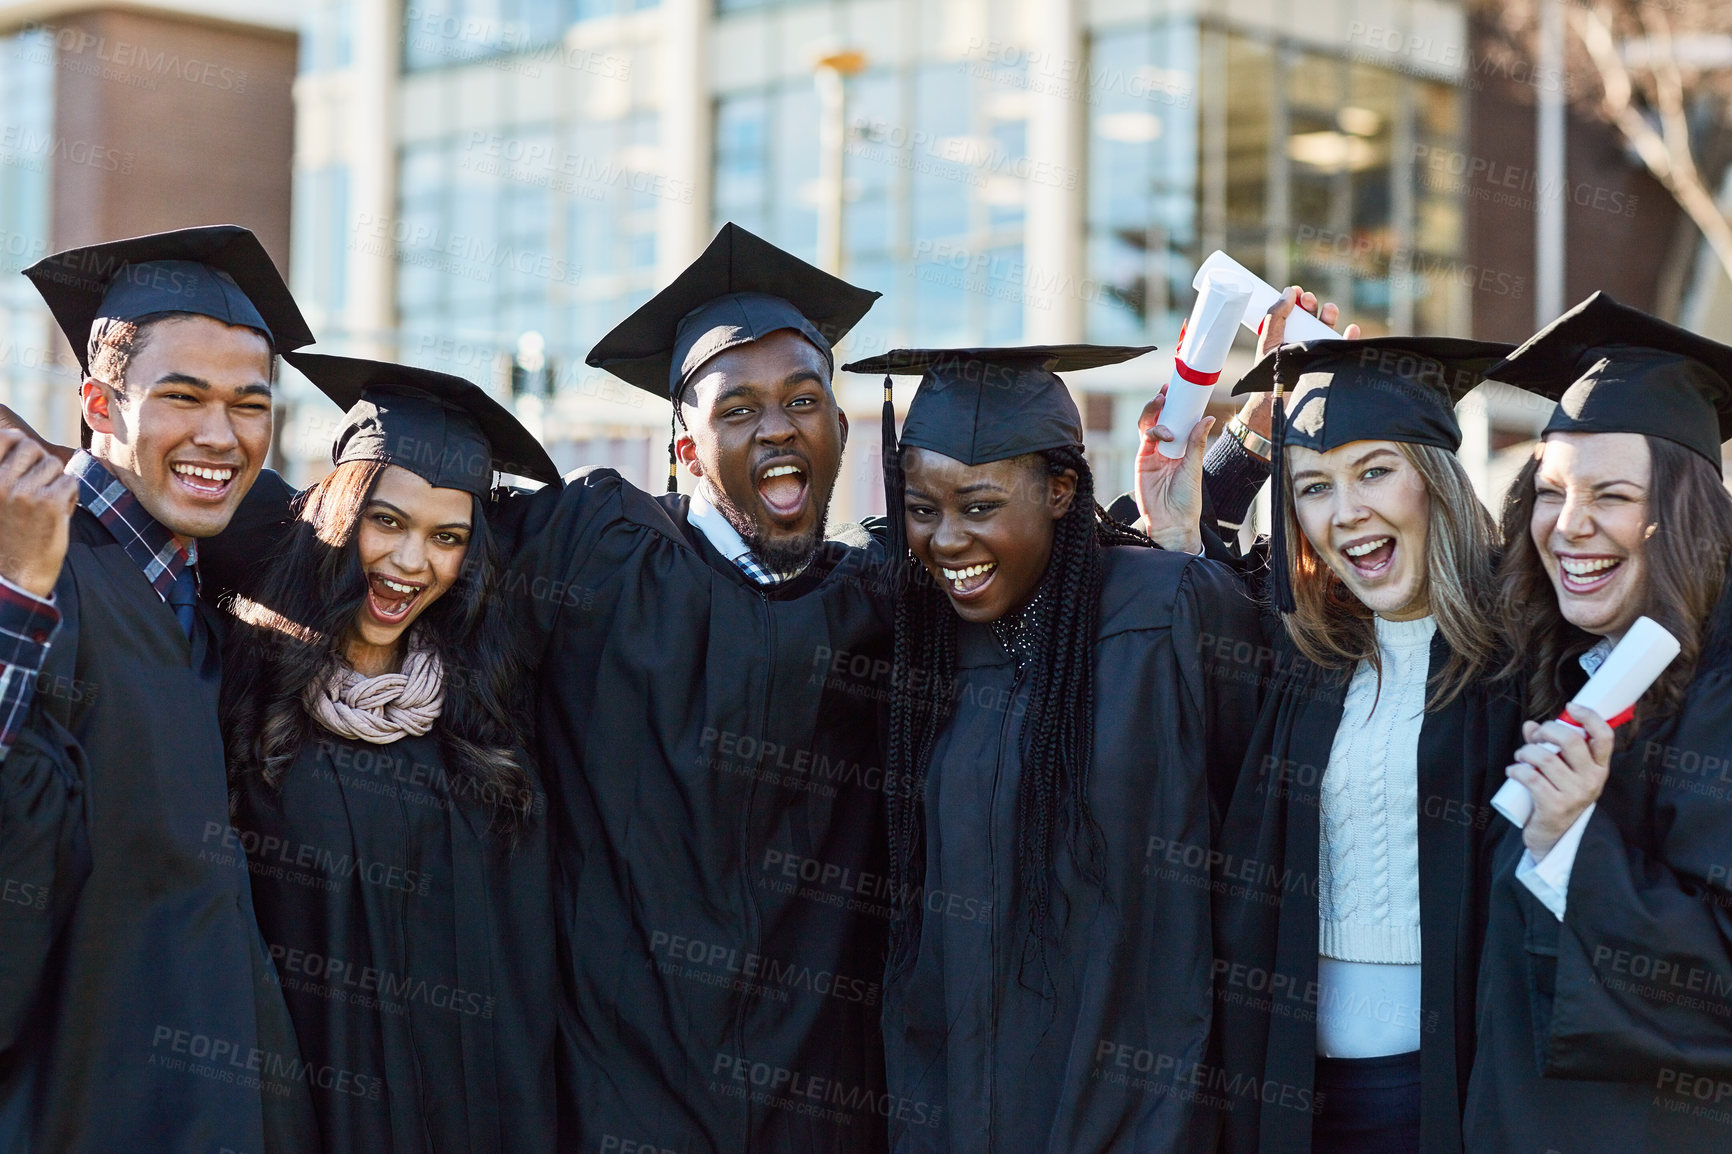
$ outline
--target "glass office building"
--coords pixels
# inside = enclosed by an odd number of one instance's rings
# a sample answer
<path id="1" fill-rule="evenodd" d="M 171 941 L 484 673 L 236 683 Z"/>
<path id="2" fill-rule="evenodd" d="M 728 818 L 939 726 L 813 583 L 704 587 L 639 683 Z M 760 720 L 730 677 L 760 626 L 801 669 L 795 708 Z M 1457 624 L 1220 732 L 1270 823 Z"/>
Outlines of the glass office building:
<path id="1" fill-rule="evenodd" d="M 69 144 L 56 137 L 53 122 L 54 59 L 50 34 L 39 30 L 0 36 L 0 108 L 5 109 L 4 123 L 0 125 L 0 206 L 4 206 L 4 223 L 0 225 L 0 397 L 28 419 L 50 428 L 51 399 L 58 389 L 70 397 L 77 377 L 57 356 L 58 338 L 34 288 L 18 273 L 48 253 L 51 160 Z"/>
<path id="2" fill-rule="evenodd" d="M 840 216 L 842 275 L 885 294 L 843 349 L 857 355 L 899 346 L 991 345 L 1074 340 L 1172 346 L 1200 257 L 1221 247 L 1275 283 L 1298 281 L 1337 301 L 1369 331 L 1468 332 L 1461 192 L 1428 188 L 1414 157 L 1463 146 L 1463 77 L 1419 59 L 1379 56 L 1366 28 L 1385 24 L 1465 43 L 1466 17 L 1457 4 L 1334 5 L 1299 30 L 1159 0 L 1068 3 L 1048 0 L 324 0 L 308 9 L 299 85 L 294 280 L 326 347 L 397 357 L 466 374 L 509 396 L 550 441 L 561 464 L 607 463 L 654 487 L 665 460 L 667 406 L 582 366 L 586 349 L 697 252 L 730 219 L 816 262 L 826 211 Z M 1167 368 L 1154 357 L 1081 383 L 1098 465 L 1123 472 L 1141 402 Z M 851 52 L 839 135 L 825 135 L 816 60 Z M 875 451 L 856 452 L 839 492 L 839 514 L 877 509 Z M 876 388 L 844 380 L 842 398 L 868 430 Z M 825 181 L 825 148 L 840 148 L 840 181 Z M 315 423 L 302 455 L 319 458 Z"/>

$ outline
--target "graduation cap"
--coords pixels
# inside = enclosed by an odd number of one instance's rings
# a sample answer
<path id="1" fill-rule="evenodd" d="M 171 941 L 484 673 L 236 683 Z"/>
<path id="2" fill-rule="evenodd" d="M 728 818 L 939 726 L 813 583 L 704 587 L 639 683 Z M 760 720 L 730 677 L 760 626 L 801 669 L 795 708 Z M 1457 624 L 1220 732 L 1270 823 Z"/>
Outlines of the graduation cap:
<path id="1" fill-rule="evenodd" d="M 1722 469 L 1721 444 L 1732 437 L 1732 348 L 1665 322 L 1597 292 L 1542 329 L 1487 373 L 1490 377 L 1560 402 L 1543 432 L 1628 432 L 1663 438 L 1695 452 Z"/>
<path id="2" fill-rule="evenodd" d="M 585 360 L 660 398 L 677 403 L 686 384 L 703 364 L 724 351 L 783 330 L 799 331 L 824 355 L 830 373 L 835 372 L 832 348 L 855 326 L 881 294 L 856 287 L 805 262 L 730 222 L 722 228 L 704 252 L 665 288 L 625 319 L 591 349 Z M 669 442 L 669 491 L 676 489 L 673 441 Z"/>
<path id="3" fill-rule="evenodd" d="M 250 327 L 264 334 L 277 354 L 312 344 L 314 338 L 283 279 L 253 232 L 238 225 L 213 225 L 164 232 L 66 250 L 44 258 L 23 271 L 44 299 L 73 348 L 83 372 L 88 375 L 89 343 L 94 322 L 106 319 L 138 321 L 172 312 L 207 316 L 230 325 Z"/>
<path id="4" fill-rule="evenodd" d="M 496 471 L 554 484 L 560 475 L 542 445 L 506 408 L 465 378 L 407 365 L 345 357 L 290 352 L 284 358 L 347 412 L 331 451 L 334 465 L 359 460 L 387 462 L 408 469 L 435 487 L 459 489 L 486 499 Z"/>
<path id="5" fill-rule="evenodd" d="M 1152 351 L 1155 346 L 1127 347 L 1078 344 L 1022 347 L 898 350 L 843 366 L 846 372 L 885 373 L 882 439 L 887 508 L 893 558 L 904 553 L 903 486 L 899 450 L 906 447 L 924 448 L 972 466 L 1069 445 L 1080 447 L 1083 441 L 1082 419 L 1066 385 L 1056 374 L 1119 363 Z M 920 386 L 912 402 L 898 443 L 892 396 L 892 376 L 921 374 Z"/>
<path id="6" fill-rule="evenodd" d="M 1278 347 L 1251 369 L 1234 388 L 1233 395 L 1274 390 L 1277 401 L 1273 418 L 1272 489 L 1277 503 L 1271 531 L 1272 599 L 1280 613 L 1296 611 L 1288 570 L 1284 517 L 1279 503 L 1284 500 L 1285 447 L 1301 447 L 1324 453 L 1357 440 L 1384 440 L 1434 446 L 1454 453 L 1463 439 L 1453 406 L 1488 376 L 1490 369 L 1508 355 L 1512 345 L 1455 338 L 1407 336 L 1349 340 L 1322 340 Z M 1284 402 L 1281 392 L 1292 389 Z"/>

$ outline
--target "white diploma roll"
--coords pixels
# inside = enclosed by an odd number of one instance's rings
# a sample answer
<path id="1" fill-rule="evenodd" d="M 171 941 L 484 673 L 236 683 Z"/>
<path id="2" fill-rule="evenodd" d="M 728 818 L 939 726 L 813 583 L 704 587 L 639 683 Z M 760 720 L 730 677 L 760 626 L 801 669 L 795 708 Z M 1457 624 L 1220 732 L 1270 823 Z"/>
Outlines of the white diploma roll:
<path id="1" fill-rule="evenodd" d="M 1282 294 L 1222 251 L 1216 250 L 1202 263 L 1193 281 L 1193 287 L 1201 291 L 1207 277 L 1214 273 L 1226 274 L 1235 282 L 1249 290 L 1249 297 L 1240 321 L 1256 334 L 1265 315 L 1281 298 Z M 1295 307 L 1286 320 L 1284 335 L 1287 344 L 1326 339 L 1341 339 L 1341 335 L 1301 308 Z"/>
<path id="2" fill-rule="evenodd" d="M 1200 292 L 1183 332 L 1159 422 L 1173 432 L 1175 440 L 1158 445 L 1161 454 L 1171 459 L 1183 458 L 1187 441 L 1196 424 L 1202 419 L 1252 292 L 1235 276 L 1218 270 L 1202 276 L 1196 286 Z"/>
<path id="3" fill-rule="evenodd" d="M 1642 616 L 1635 622 L 1574 700 L 1615 725 L 1627 719 L 1626 714 L 1680 652 L 1680 645 L 1677 639 L 1658 623 Z M 1490 803 L 1498 812 L 1519 827 L 1524 827 L 1532 815 L 1533 803 L 1528 787 L 1510 778 L 1498 790 Z M 1572 725 L 1567 709 L 1560 722 Z"/>

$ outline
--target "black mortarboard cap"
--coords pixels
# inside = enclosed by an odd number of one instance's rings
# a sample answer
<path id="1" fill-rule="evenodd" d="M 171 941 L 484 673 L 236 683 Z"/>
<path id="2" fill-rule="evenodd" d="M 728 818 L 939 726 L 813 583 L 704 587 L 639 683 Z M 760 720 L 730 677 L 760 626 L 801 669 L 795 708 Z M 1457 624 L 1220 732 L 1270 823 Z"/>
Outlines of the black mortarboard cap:
<path id="1" fill-rule="evenodd" d="M 722 228 L 704 252 L 666 287 L 609 332 L 590 351 L 585 361 L 660 397 L 672 399 L 699 366 L 721 352 L 787 328 L 803 332 L 828 359 L 834 346 L 865 314 L 881 294 L 856 287 L 805 262 L 730 222 Z"/>
<path id="2" fill-rule="evenodd" d="M 731 222 L 724 225 L 703 253 L 667 286 L 603 337 L 587 354 L 586 364 L 605 370 L 650 393 L 676 402 L 692 374 L 703 364 L 725 350 L 789 329 L 802 333 L 822 353 L 833 375 L 833 346 L 855 326 L 881 294 L 856 287 L 809 264 Z M 669 492 L 675 491 L 673 443 L 669 442 Z"/>
<path id="3" fill-rule="evenodd" d="M 1512 345 L 1444 337 L 1388 337 L 1356 340 L 1323 340 L 1284 346 L 1265 357 L 1236 384 L 1233 395 L 1272 390 L 1278 379 L 1284 390 L 1285 444 L 1325 452 L 1357 440 L 1386 440 L 1431 445 L 1451 451 L 1459 450 L 1462 434 L 1454 412 L 1454 404 L 1486 378 L 1488 369 L 1508 355 Z"/>
<path id="4" fill-rule="evenodd" d="M 906 446 L 927 449 L 972 466 L 1083 442 L 1083 420 L 1058 372 L 1075 371 L 1123 362 L 1153 350 L 1154 346 L 1055 345 L 1018 347 L 899 350 L 843 366 L 845 371 L 886 374 L 882 437 L 887 511 L 895 557 L 903 541 L 901 507 L 903 498 L 899 451 Z M 920 386 L 911 404 L 898 442 L 891 392 L 891 376 L 921 374 Z"/>
<path id="5" fill-rule="evenodd" d="M 98 319 L 137 320 L 168 313 L 207 315 L 226 324 L 253 328 L 268 336 L 274 352 L 283 353 L 313 343 L 314 337 L 268 253 L 249 229 L 235 225 L 213 225 L 170 231 L 71 249 L 47 257 L 23 271 L 44 299 L 73 348 L 82 370 L 87 373 L 91 328 Z"/>
<path id="6" fill-rule="evenodd" d="M 541 444 L 507 409 L 478 386 L 460 377 L 408 365 L 310 353 L 289 353 L 284 358 L 347 412 L 332 449 L 333 464 L 362 460 L 383 461 L 403 467 L 437 487 L 459 489 L 483 498 L 490 494 L 494 472 L 518 475 L 551 484 L 559 480 L 558 471 Z"/>
<path id="7" fill-rule="evenodd" d="M 1558 401 L 1560 405 L 1543 432 L 1629 432 L 1664 438 L 1697 453 L 1721 469 L 1721 444 L 1732 437 L 1732 348 L 1619 303 L 1598 291 L 1542 329 L 1487 373 L 1494 379 Z"/>
<path id="8" fill-rule="evenodd" d="M 1444 337 L 1393 336 L 1384 338 L 1321 340 L 1279 347 L 1264 358 L 1237 383 L 1232 394 L 1288 390 L 1274 411 L 1272 446 L 1272 491 L 1276 502 L 1272 519 L 1270 561 L 1273 603 L 1284 614 L 1295 610 L 1289 575 L 1283 509 L 1286 446 L 1325 452 L 1360 440 L 1383 440 L 1428 445 L 1455 452 L 1463 439 L 1453 406 L 1487 377 L 1489 369 L 1509 354 L 1512 345 Z"/>

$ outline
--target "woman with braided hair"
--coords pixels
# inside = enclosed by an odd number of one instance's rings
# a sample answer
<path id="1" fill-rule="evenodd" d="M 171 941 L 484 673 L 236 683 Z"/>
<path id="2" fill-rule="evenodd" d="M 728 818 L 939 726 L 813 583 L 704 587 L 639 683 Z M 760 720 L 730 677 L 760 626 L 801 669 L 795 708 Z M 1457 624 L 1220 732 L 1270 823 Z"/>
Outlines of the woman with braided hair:
<path id="1" fill-rule="evenodd" d="M 222 700 L 235 830 L 208 844 L 250 870 L 258 921 L 294 1023 L 301 1053 L 266 1057 L 310 1087 L 323 1151 L 362 1154 L 451 1154 L 552 1149 L 555 1141 L 554 1048 L 559 1006 L 544 803 L 527 761 L 527 725 L 519 708 L 526 679 L 498 588 L 499 562 L 486 516 L 496 470 L 558 481 L 545 452 L 505 409 L 461 378 L 403 366 L 308 354 L 292 363 L 349 412 L 333 450 L 334 470 L 304 494 L 274 553 L 232 601 Z"/>
<path id="2" fill-rule="evenodd" d="M 1109 519 L 1096 503 L 1077 410 L 1056 371 L 1114 363 L 1148 350 L 1075 347 L 898 352 L 850 368 L 924 375 L 887 473 L 892 510 L 902 510 L 892 557 L 912 555 L 895 601 L 895 682 L 887 753 L 892 891 L 897 901 L 883 1008 L 893 1150 L 963 1152 L 1208 1151 L 1215 1123 L 1207 1101 L 1210 967 L 1208 864 L 1212 849 L 1209 775 L 1236 771 L 1244 750 L 1238 722 L 1255 710 L 1254 645 L 1243 644 L 1242 668 L 1216 658 L 1256 632 L 1254 610 L 1229 569 L 1163 549 Z"/>

